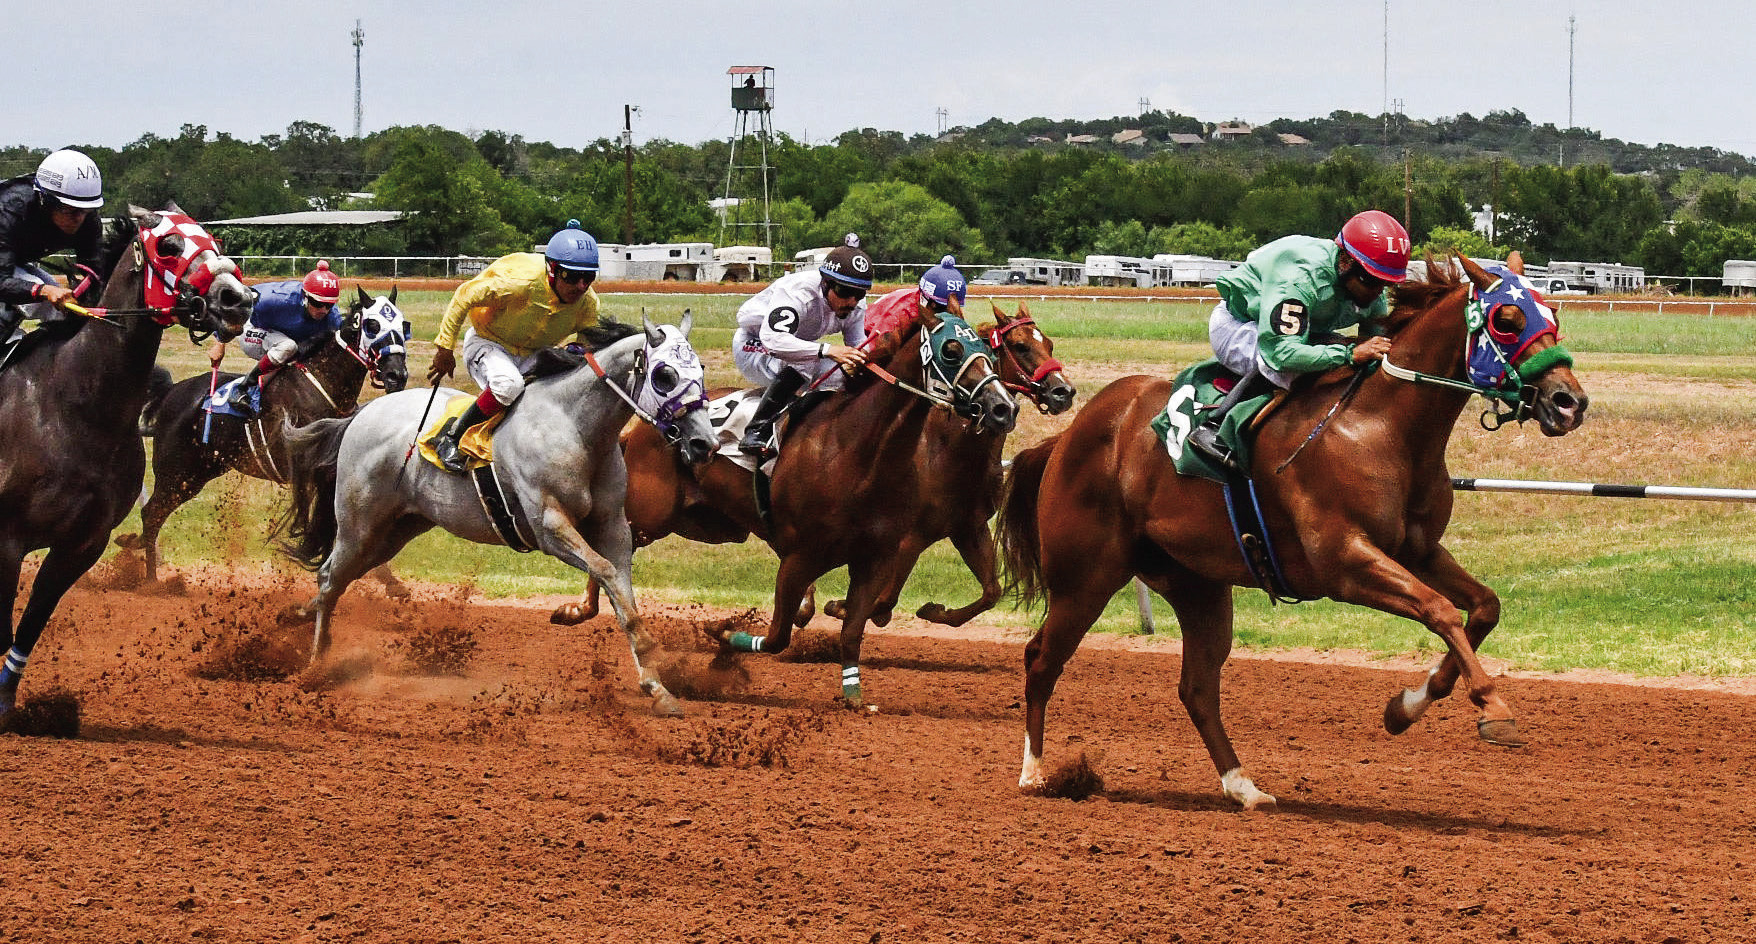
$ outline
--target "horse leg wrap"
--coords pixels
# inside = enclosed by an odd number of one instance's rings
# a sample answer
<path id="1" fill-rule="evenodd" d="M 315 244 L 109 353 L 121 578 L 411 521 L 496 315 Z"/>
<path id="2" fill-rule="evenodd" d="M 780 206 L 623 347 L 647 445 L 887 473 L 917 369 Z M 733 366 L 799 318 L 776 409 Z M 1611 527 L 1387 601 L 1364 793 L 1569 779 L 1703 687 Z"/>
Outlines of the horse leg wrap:
<path id="1" fill-rule="evenodd" d="M 766 640 L 766 636 L 755 636 L 745 631 L 738 631 L 731 634 L 727 640 L 727 647 L 733 651 L 746 652 L 762 652 Z"/>
<path id="2" fill-rule="evenodd" d="M 29 658 L 29 654 L 21 653 L 15 646 L 7 652 L 3 661 L 0 665 L 0 686 L 15 684 L 22 675 Z"/>
<path id="3" fill-rule="evenodd" d="M 855 698 L 859 697 L 861 689 L 860 668 L 856 665 L 843 665 L 842 670 L 842 687 L 844 697 Z"/>

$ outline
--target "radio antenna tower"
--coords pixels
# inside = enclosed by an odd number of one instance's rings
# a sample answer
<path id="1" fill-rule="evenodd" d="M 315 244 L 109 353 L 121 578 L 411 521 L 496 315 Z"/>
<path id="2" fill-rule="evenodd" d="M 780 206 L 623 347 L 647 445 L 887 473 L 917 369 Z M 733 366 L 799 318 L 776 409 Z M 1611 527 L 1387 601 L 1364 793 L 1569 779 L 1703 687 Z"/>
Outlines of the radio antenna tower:
<path id="1" fill-rule="evenodd" d="M 1575 127 L 1574 122 L 1574 39 L 1576 30 L 1575 17 L 1570 14 L 1568 22 L 1569 54 L 1568 97 L 1568 129 Z"/>
<path id="2" fill-rule="evenodd" d="M 942 135 L 947 131 L 947 120 L 950 112 L 942 106 L 936 108 L 935 114 L 937 121 L 937 134 Z"/>
<path id="3" fill-rule="evenodd" d="M 360 20 L 356 18 L 356 25 L 351 34 L 356 53 L 355 57 L 356 63 L 353 137 L 357 139 L 361 138 L 363 113 L 362 106 L 361 75 L 361 53 L 364 35 Z"/>

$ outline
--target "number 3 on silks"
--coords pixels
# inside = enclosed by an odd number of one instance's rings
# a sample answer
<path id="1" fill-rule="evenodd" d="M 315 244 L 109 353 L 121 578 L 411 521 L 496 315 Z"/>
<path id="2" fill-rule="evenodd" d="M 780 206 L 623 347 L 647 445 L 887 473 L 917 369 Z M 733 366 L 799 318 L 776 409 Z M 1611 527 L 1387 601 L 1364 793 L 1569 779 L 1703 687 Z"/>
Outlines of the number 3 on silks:
<path id="1" fill-rule="evenodd" d="M 1196 388 L 1192 385 L 1186 385 L 1176 389 L 1169 400 L 1165 411 L 1169 425 L 1166 436 L 1166 448 L 1174 462 L 1180 460 L 1184 449 L 1184 443 L 1193 425 L 1193 417 L 1196 401 Z"/>

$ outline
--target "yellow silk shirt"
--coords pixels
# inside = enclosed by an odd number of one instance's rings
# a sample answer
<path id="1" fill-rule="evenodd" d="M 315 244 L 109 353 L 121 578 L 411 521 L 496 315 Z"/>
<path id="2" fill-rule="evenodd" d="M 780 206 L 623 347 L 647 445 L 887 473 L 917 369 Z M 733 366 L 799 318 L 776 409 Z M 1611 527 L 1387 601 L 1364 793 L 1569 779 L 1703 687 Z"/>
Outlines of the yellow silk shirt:
<path id="1" fill-rule="evenodd" d="M 548 284 L 545 256 L 538 253 L 513 253 L 493 262 L 487 269 L 458 288 L 447 307 L 434 343 L 439 347 L 454 350 L 466 315 L 479 336 L 500 344 L 516 356 L 525 356 L 541 348 L 555 346 L 598 323 L 599 298 L 590 287 L 573 305 L 562 305 Z"/>

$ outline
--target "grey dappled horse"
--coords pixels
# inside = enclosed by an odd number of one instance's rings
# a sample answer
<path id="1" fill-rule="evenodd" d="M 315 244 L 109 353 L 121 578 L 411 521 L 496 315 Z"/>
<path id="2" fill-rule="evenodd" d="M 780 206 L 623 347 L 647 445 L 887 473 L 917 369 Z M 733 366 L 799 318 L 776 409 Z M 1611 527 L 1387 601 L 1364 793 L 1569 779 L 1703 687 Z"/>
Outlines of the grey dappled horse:
<path id="1" fill-rule="evenodd" d="M 651 323 L 595 353 L 595 363 L 532 381 L 493 435 L 494 464 L 504 491 L 526 515 L 538 549 L 590 575 L 608 588 L 617 621 L 629 638 L 642 689 L 654 699 L 655 714 L 680 715 L 681 707 L 661 683 L 650 658 L 661 647 L 644 632 L 634 601 L 631 576 L 633 542 L 624 507 L 628 478 L 617 436 L 636 410 L 658 427 L 690 463 L 706 462 L 716 441 L 705 408 L 702 365 L 687 340 L 692 318 L 685 312 L 681 327 Z M 423 460 L 404 462 L 428 404 L 428 391 L 411 390 L 379 397 L 350 418 L 328 419 L 285 431 L 295 470 L 292 518 L 287 531 L 300 543 L 288 552 L 319 571 L 312 658 L 314 662 L 327 650 L 332 609 L 350 584 L 371 569 L 392 559 L 410 540 L 436 526 L 478 544 L 503 544 L 468 475 L 451 475 Z M 576 602 L 557 609 L 550 619 L 567 626 L 583 622 L 584 607 Z M 447 399 L 468 395 L 443 389 Z"/>

